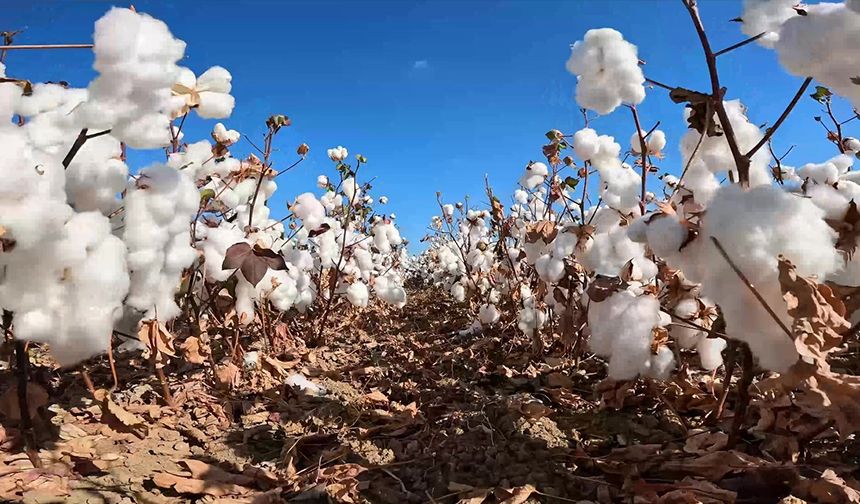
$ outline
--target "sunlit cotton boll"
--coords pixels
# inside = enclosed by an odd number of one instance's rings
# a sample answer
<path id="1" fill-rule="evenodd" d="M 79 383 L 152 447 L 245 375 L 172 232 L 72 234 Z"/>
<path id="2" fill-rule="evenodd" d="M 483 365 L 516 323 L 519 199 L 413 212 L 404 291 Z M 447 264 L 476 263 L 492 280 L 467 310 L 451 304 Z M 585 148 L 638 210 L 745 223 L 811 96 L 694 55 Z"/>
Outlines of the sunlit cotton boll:
<path id="1" fill-rule="evenodd" d="M 295 202 L 290 208 L 294 215 L 302 221 L 304 227 L 309 230 L 314 230 L 319 228 L 325 216 L 325 208 L 322 203 L 318 200 L 314 194 L 310 193 L 303 193 L 297 197 Z"/>
<path id="2" fill-rule="evenodd" d="M 479 312 L 479 320 L 482 324 L 486 325 L 490 325 L 496 323 L 500 318 L 500 314 L 497 308 L 492 304 L 485 304 L 480 307 Z"/>
<path id="3" fill-rule="evenodd" d="M 602 115 L 610 113 L 623 103 L 633 105 L 640 103 L 646 97 L 643 85 L 645 78 L 639 66 L 636 46 L 624 40 L 622 34 L 615 30 L 607 28 L 589 30 L 585 35 L 584 40 L 576 42 L 571 49 L 571 54 L 566 66 L 568 71 L 577 76 L 576 101 L 581 107 L 595 111 Z"/>
<path id="4" fill-rule="evenodd" d="M 348 155 L 348 150 L 344 147 L 339 146 L 327 150 L 327 154 L 330 159 L 335 162 L 341 162 L 345 160 Z"/>
<path id="5" fill-rule="evenodd" d="M 546 164 L 539 162 L 532 162 L 526 167 L 525 172 L 519 181 L 522 186 L 530 190 L 543 183 L 548 174 L 548 168 Z"/>
<path id="6" fill-rule="evenodd" d="M 363 282 L 357 281 L 349 285 L 346 292 L 347 298 L 352 305 L 358 307 L 366 307 L 369 299 L 369 292 L 367 286 Z"/>

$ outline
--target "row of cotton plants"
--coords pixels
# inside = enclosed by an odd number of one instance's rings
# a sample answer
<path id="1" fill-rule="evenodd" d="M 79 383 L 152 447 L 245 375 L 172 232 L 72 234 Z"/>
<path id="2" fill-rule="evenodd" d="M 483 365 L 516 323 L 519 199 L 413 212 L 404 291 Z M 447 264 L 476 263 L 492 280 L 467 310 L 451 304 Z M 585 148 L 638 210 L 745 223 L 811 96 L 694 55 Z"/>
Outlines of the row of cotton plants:
<path id="1" fill-rule="evenodd" d="M 741 101 L 659 84 L 648 84 L 636 47 L 614 29 L 594 29 L 573 45 L 567 69 L 577 77 L 576 100 L 582 109 L 603 115 L 615 112 L 631 122 L 632 136 L 627 143 L 587 126 L 575 132 L 549 131 L 541 162 L 529 162 L 511 198 L 500 198 L 488 187 L 490 209 L 475 209 L 441 201 L 426 252 L 413 260 L 424 279 L 445 289 L 455 300 L 469 303 L 475 316 L 474 330 L 515 323 L 540 352 L 544 336 L 585 343 L 592 352 L 607 359 L 610 379 L 625 380 L 641 376 L 667 378 L 678 365 L 677 358 L 694 350 L 700 367 L 711 371 L 722 365 L 727 340 L 748 345 L 760 368 L 785 373 L 801 357 L 789 329 L 793 323 L 780 288 L 778 265 L 781 257 L 794 264 L 798 274 L 839 289 L 860 286 L 860 266 L 853 252 L 858 237 L 852 225 L 860 218 L 854 202 L 860 193 L 858 171 L 852 170 L 860 142 L 842 134 L 857 111 L 827 134 L 837 149 L 831 159 L 810 159 L 797 169 L 772 156 L 769 131 L 751 122 Z M 784 68 L 805 78 L 799 97 L 813 79 L 823 84 L 813 96 L 831 112 L 831 89 L 857 106 L 859 68 L 852 44 L 860 30 L 860 2 L 798 6 L 794 0 L 744 1 L 743 30 L 762 45 L 774 48 Z M 660 174 L 655 166 L 668 147 L 665 133 L 641 123 L 636 105 L 668 89 L 674 102 L 687 102 L 683 118 L 690 127 L 678 141 L 680 155 L 677 172 Z M 686 5 L 694 19 L 700 19 L 694 4 Z M 791 156 L 803 160 L 803 144 Z"/>
<path id="2" fill-rule="evenodd" d="M 402 279 L 405 244 L 393 222 L 394 216 L 376 212 L 388 199 L 374 199 L 357 177 L 365 159 L 339 147 L 327 151 L 335 177 L 319 177 L 318 190 L 291 199 L 275 194 L 279 183 L 286 183 L 288 168 L 275 166 L 271 158 L 277 133 L 290 125 L 285 116 L 271 116 L 260 152 L 243 157 L 233 155 L 242 135 L 220 123 L 213 124 L 212 138 L 189 143 L 182 130 L 185 120 L 229 118 L 234 107 L 229 71 L 215 66 L 199 75 L 177 64 L 183 57 L 186 43 L 175 38 L 163 22 L 130 9 L 113 8 L 95 23 L 94 47 L 96 78 L 84 89 L 53 83 L 31 84 L 15 72 L 14 63 L 0 68 L 0 175 L 4 181 L 0 190 L 0 308 L 12 317 L 11 333 L 20 340 L 48 343 L 58 362 L 66 366 L 108 349 L 113 330 L 133 333 L 142 321 L 208 317 L 213 307 L 212 298 L 226 292 L 239 323 L 252 324 L 260 307 L 324 318 L 347 303 L 365 308 L 372 296 L 400 308 L 407 302 Z M 126 164 L 126 149 L 156 149 L 154 157 L 165 155 L 166 159 L 141 168 Z M 287 215 L 273 215 L 269 202 L 287 200 Z M 300 161 L 308 155 L 309 147 L 302 143 L 297 152 Z"/>

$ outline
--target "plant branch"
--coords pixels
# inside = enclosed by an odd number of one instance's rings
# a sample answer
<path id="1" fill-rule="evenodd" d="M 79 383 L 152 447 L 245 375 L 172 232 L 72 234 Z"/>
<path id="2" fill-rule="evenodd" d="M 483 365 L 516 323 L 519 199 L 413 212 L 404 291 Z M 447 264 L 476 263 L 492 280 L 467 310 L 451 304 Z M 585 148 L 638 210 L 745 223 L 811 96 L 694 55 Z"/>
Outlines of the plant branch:
<path id="1" fill-rule="evenodd" d="M 714 55 L 716 57 L 746 45 L 755 41 L 759 39 L 769 32 L 762 32 L 757 35 L 753 36 L 733 45 L 716 52 Z"/>
<path id="2" fill-rule="evenodd" d="M 751 158 L 761 147 L 765 145 L 783 123 L 804 93 L 812 81 L 812 77 L 807 77 L 803 82 L 800 88 L 772 127 L 768 128 L 763 138 L 751 149 L 744 155 L 747 159 Z"/>

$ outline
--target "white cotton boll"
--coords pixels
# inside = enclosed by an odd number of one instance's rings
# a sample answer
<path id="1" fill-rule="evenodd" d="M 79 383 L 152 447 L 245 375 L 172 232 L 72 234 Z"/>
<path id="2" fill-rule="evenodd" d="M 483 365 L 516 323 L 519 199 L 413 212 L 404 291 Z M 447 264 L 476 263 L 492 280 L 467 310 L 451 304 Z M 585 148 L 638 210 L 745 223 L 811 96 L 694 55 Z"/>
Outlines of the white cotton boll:
<path id="1" fill-rule="evenodd" d="M 291 205 L 290 209 L 296 217 L 302 221 L 304 227 L 310 231 L 319 228 L 325 216 L 325 208 L 321 202 L 311 193 L 303 193 L 297 197 L 295 203 Z"/>
<path id="2" fill-rule="evenodd" d="M 526 167 L 525 172 L 520 179 L 519 183 L 526 188 L 530 190 L 543 183 L 548 174 L 548 168 L 546 164 L 539 162 L 533 162 Z"/>
<path id="3" fill-rule="evenodd" d="M 514 193 L 514 200 L 518 203 L 525 206 L 528 202 L 528 193 L 521 189 L 517 189 Z"/>
<path id="4" fill-rule="evenodd" d="M 1 61 L 0 64 L 0 78 L 5 77 L 6 77 L 5 70 L 6 70 L 5 63 L 4 65 Z"/>
<path id="5" fill-rule="evenodd" d="M 726 348 L 727 342 L 721 338 L 702 338 L 697 345 L 697 351 L 699 355 L 702 368 L 709 371 L 715 370 L 723 364 L 723 360 L 721 354 L 722 350 Z"/>
<path id="6" fill-rule="evenodd" d="M 391 213 L 389 216 L 389 217 L 391 220 L 395 220 L 396 219 L 396 215 L 395 213 Z"/>
<path id="7" fill-rule="evenodd" d="M 848 137 L 843 140 L 843 145 L 846 150 L 855 153 L 860 152 L 860 140 L 852 137 Z M 860 0 L 858 0 L 858 5 L 860 5 Z"/>
<path id="8" fill-rule="evenodd" d="M 689 236 L 689 230 L 682 224 L 681 224 L 677 215 L 662 214 L 651 218 L 647 223 L 646 234 L 648 243 L 654 253 L 660 257 L 668 257 L 673 256 L 679 252 L 682 246 Z"/>
<path id="9" fill-rule="evenodd" d="M 139 14 L 128 9 L 113 8 L 96 22 L 94 37 L 95 68 L 100 74 L 89 86 L 89 99 L 78 109 L 85 123 L 94 130 L 112 129 L 112 135 L 134 148 L 153 148 L 170 144 L 169 124 L 172 105 L 171 88 L 179 72 L 176 62 L 184 55 L 185 43 L 174 38 L 164 23 L 144 14 Z"/>
<path id="10" fill-rule="evenodd" d="M 443 215 L 449 218 L 453 216 L 454 210 L 454 206 L 451 204 L 446 204 L 442 206 Z"/>
<path id="11" fill-rule="evenodd" d="M 312 382 L 301 374 L 297 373 L 292 375 L 285 380 L 285 385 L 295 388 L 308 395 L 320 397 L 325 395 L 327 393 L 326 389 Z"/>
<path id="12" fill-rule="evenodd" d="M 552 245 L 553 253 L 553 257 L 561 259 L 573 255 L 578 241 L 578 237 L 572 229 L 567 228 L 563 228 L 558 234 Z"/>
<path id="13" fill-rule="evenodd" d="M 660 306 L 656 298 L 648 295 L 638 296 L 628 291 L 620 291 L 600 302 L 589 302 L 588 320 L 592 333 L 589 342 L 590 349 L 599 355 L 609 358 L 608 374 L 612 379 L 619 380 L 633 379 L 639 374 L 648 374 L 652 367 L 651 345 L 652 341 L 652 329 L 660 323 Z M 653 370 L 659 375 L 672 365 L 663 356 L 658 362 L 659 368 Z"/>
<path id="14" fill-rule="evenodd" d="M 320 175 L 317 177 L 317 181 L 316 183 L 318 188 L 322 189 L 326 189 L 327 188 L 329 184 L 329 180 L 327 176 L 325 175 Z"/>
<path id="15" fill-rule="evenodd" d="M 545 311 L 538 309 L 533 306 L 524 306 L 518 313 L 518 328 L 527 336 L 531 336 L 545 324 L 547 319 L 547 315 Z"/>
<path id="16" fill-rule="evenodd" d="M 213 127 L 212 137 L 219 143 L 229 146 L 237 142 L 240 137 L 240 133 L 235 130 L 229 130 L 220 122 Z"/>
<path id="17" fill-rule="evenodd" d="M 482 324 L 489 325 L 494 324 L 500 320 L 500 314 L 497 308 L 492 304 L 483 304 L 479 310 L 479 320 Z"/>
<path id="18" fill-rule="evenodd" d="M 209 92 L 200 92 L 200 105 L 194 109 L 200 117 L 206 119 L 220 119 L 229 117 L 232 113 L 235 103 L 234 97 L 228 94 Z"/>
<path id="19" fill-rule="evenodd" d="M 369 292 L 367 286 L 363 282 L 357 281 L 349 285 L 346 292 L 347 298 L 352 305 L 358 307 L 366 307 L 369 299 Z"/>
<path id="20" fill-rule="evenodd" d="M 857 45 L 857 34 L 860 30 L 860 13 L 843 3 L 820 3 L 804 7 L 807 15 L 792 17 L 784 22 L 779 33 L 779 37 L 774 46 L 782 66 L 791 73 L 798 76 L 811 76 L 835 93 L 849 99 L 854 107 L 860 107 L 860 86 L 852 82 L 852 78 L 857 76 L 857 67 L 854 55 Z"/>
<path id="21" fill-rule="evenodd" d="M 635 154 L 641 154 L 640 135 L 645 136 L 647 132 L 639 129 L 639 133 L 634 132 L 630 138 L 630 150 Z M 646 141 L 646 150 L 648 150 L 647 139 Z"/>
<path id="22" fill-rule="evenodd" d="M 583 160 L 589 160 L 598 152 L 599 148 L 598 136 L 595 130 L 590 128 L 585 128 L 575 132 L 573 139 L 573 147 L 576 154 L 579 157 Z"/>
<path id="23" fill-rule="evenodd" d="M 346 198 L 347 202 L 354 202 L 361 195 L 361 191 L 357 182 L 354 177 L 349 177 L 344 179 L 341 186 L 341 190 Z"/>
<path id="24" fill-rule="evenodd" d="M 839 175 L 844 174 L 850 169 L 853 164 L 855 157 L 845 154 L 840 154 L 827 161 L 837 167 Z"/>
<path id="25" fill-rule="evenodd" d="M 585 35 L 584 40 L 576 42 L 572 47 L 571 55 L 566 65 L 568 71 L 577 76 L 576 101 L 581 107 L 593 110 L 602 115 L 610 113 L 622 103 L 634 105 L 639 103 L 646 97 L 643 85 L 645 78 L 639 66 L 636 46 L 624 40 L 620 32 L 608 28 L 588 30 Z"/>
<path id="26" fill-rule="evenodd" d="M 379 204 L 383 204 L 383 205 L 388 203 L 388 198 L 385 196 L 380 196 L 378 199 Z"/>
<path id="27" fill-rule="evenodd" d="M 646 145 L 648 149 L 649 153 L 654 154 L 662 151 L 665 147 L 667 143 L 665 133 L 661 130 L 654 130 L 651 134 L 646 140 Z"/>
<path id="28" fill-rule="evenodd" d="M 793 8 L 799 3 L 795 0 L 744 0 L 744 8 L 741 28 L 743 33 L 749 37 L 753 37 L 765 32 L 764 36 L 760 37 L 757 41 L 761 46 L 772 48 L 779 39 L 779 32 L 784 22 L 788 19 L 799 15 Z"/>
<path id="29" fill-rule="evenodd" d="M 66 171 L 66 193 L 68 201 L 77 211 L 86 211 L 97 210 L 106 215 L 116 210 L 121 205 L 117 196 L 125 187 L 128 176 L 128 166 L 120 159 L 121 147 L 119 141 L 108 134 L 88 140 L 80 149 Z"/>
<path id="30" fill-rule="evenodd" d="M 667 380 L 675 366 L 674 354 L 671 349 L 665 346 L 661 346 L 657 351 L 657 354 L 651 356 L 647 371 L 644 373 L 649 377 L 660 380 Z"/>
<path id="31" fill-rule="evenodd" d="M 330 159 L 335 162 L 341 162 L 345 160 L 348 156 L 348 152 L 346 148 L 341 146 L 340 146 L 327 150 L 327 154 Z"/>
<path id="32" fill-rule="evenodd" d="M 396 276 L 392 271 L 388 275 L 382 276 L 376 278 L 374 284 L 374 291 L 381 300 L 398 308 L 405 306 L 407 301 L 407 295 L 405 290 L 402 285 L 402 280 Z"/>
<path id="33" fill-rule="evenodd" d="M 465 299 L 465 293 L 466 295 L 465 289 L 462 284 L 456 283 L 451 287 L 450 292 L 453 298 L 458 302 L 463 302 Z"/>
<path id="34" fill-rule="evenodd" d="M 809 179 L 819 184 L 832 184 L 836 182 L 839 176 L 839 171 L 836 165 L 830 162 L 820 163 L 822 164 L 809 163 L 803 166 L 797 171 L 797 175 L 803 179 Z"/>
<path id="35" fill-rule="evenodd" d="M 58 108 L 64 101 L 64 97 L 68 92 L 62 85 L 55 84 L 38 83 L 32 86 L 32 91 L 30 95 L 21 97 L 16 108 L 16 113 L 22 116 L 28 117 Z"/>
<path id="36" fill-rule="evenodd" d="M 218 66 L 213 66 L 206 71 L 197 78 L 197 86 L 198 90 L 219 93 L 230 93 L 232 88 L 231 82 L 232 77 L 229 71 L 222 67 Z"/>
<path id="37" fill-rule="evenodd" d="M 702 294 L 721 307 L 726 323 L 726 334 L 748 344 L 764 369 L 782 372 L 797 360 L 797 354 L 794 345 L 737 276 L 709 237 L 716 237 L 737 266 L 748 278 L 763 298 L 786 325 L 792 325 L 778 283 L 778 257 L 781 253 L 796 266 L 799 276 L 816 276 L 820 281 L 839 268 L 841 260 L 834 247 L 835 235 L 823 218 L 825 214 L 809 200 L 786 193 L 776 187 L 762 186 L 745 191 L 735 184 L 719 188 L 704 217 L 699 237 L 680 255 L 680 261 L 668 259 L 671 267 L 680 267 L 690 281 L 702 283 Z"/>
<path id="38" fill-rule="evenodd" d="M 169 166 L 157 164 L 141 170 L 137 181 L 130 186 L 125 201 L 123 239 L 128 249 L 128 262 L 131 273 L 131 284 L 127 305 L 144 313 L 147 319 L 156 318 L 166 322 L 179 314 L 179 309 L 174 300 L 174 294 L 178 286 L 182 269 L 190 265 L 196 255 L 190 245 L 190 223 L 198 210 L 199 194 L 193 182 Z"/>
<path id="39" fill-rule="evenodd" d="M 541 279 L 549 283 L 554 283 L 560 280 L 564 275 L 564 262 L 549 255 L 542 255 L 535 261 L 535 267 Z"/>

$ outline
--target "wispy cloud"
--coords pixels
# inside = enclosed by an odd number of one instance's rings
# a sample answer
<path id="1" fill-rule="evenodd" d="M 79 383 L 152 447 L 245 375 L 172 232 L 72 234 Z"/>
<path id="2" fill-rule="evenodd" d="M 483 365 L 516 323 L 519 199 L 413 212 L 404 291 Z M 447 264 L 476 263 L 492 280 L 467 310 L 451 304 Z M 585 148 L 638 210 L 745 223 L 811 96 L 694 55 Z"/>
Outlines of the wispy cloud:
<path id="1" fill-rule="evenodd" d="M 429 68 L 429 62 L 426 60 L 416 60 L 415 62 L 414 60 L 412 67 L 417 70 L 421 70 Z"/>

